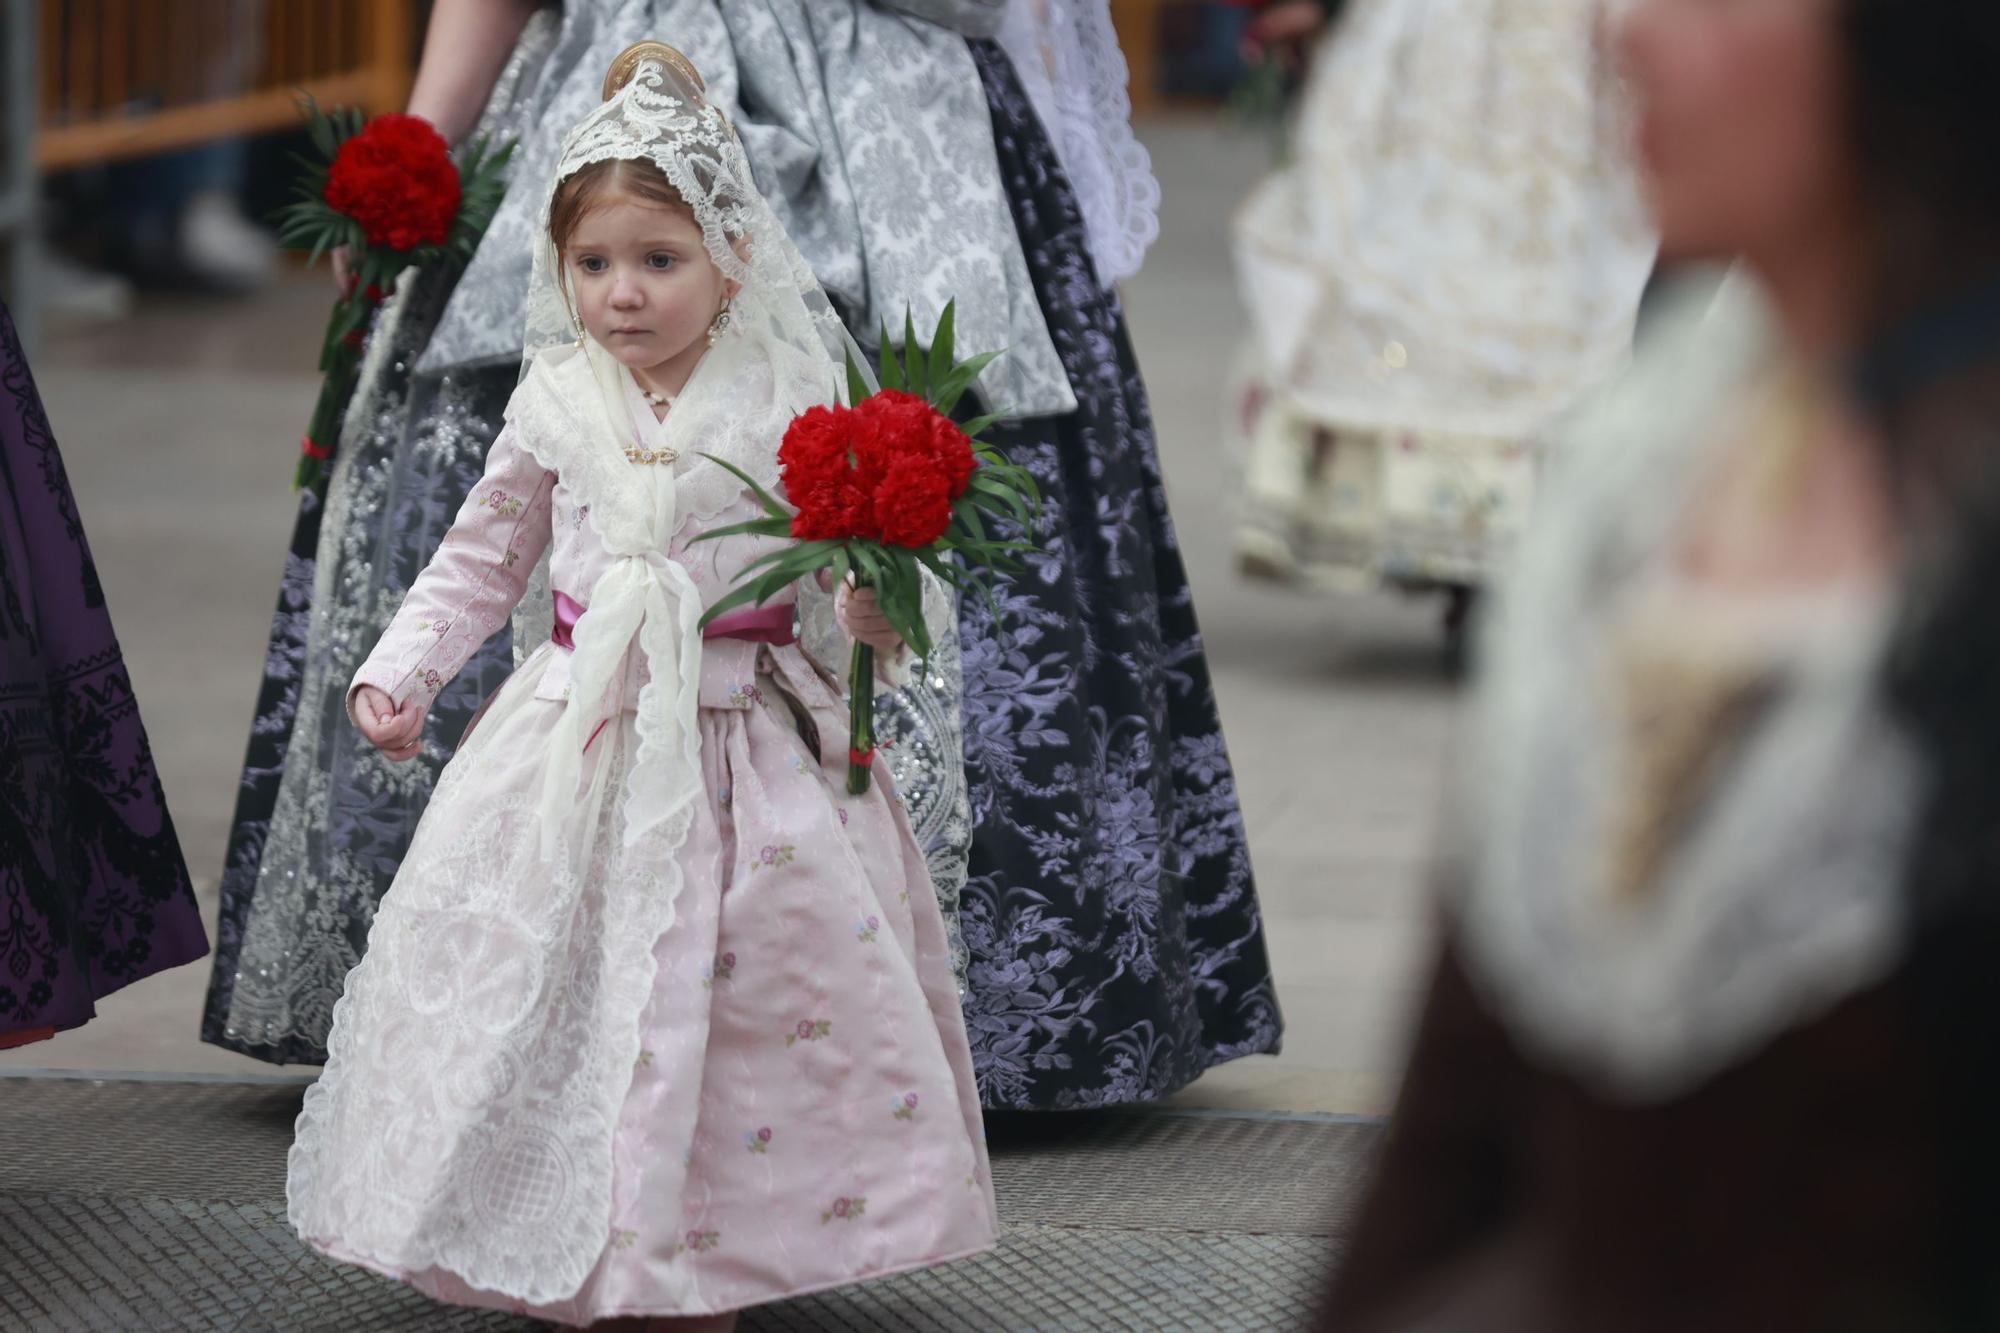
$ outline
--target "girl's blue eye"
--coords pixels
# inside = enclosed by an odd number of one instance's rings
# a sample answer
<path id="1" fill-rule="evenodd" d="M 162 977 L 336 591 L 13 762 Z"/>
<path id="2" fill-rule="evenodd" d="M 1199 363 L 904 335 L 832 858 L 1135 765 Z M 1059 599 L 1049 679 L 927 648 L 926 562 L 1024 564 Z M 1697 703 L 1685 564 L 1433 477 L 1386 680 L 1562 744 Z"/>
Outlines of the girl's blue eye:
<path id="1" fill-rule="evenodd" d="M 596 256 L 587 256 L 579 260 L 579 266 L 584 272 L 593 274 L 603 272 L 606 266 L 606 260 Z"/>
<path id="2" fill-rule="evenodd" d="M 648 256 L 648 263 L 650 267 L 661 270 L 669 268 L 677 262 L 672 254 L 665 252 L 655 252 Z"/>

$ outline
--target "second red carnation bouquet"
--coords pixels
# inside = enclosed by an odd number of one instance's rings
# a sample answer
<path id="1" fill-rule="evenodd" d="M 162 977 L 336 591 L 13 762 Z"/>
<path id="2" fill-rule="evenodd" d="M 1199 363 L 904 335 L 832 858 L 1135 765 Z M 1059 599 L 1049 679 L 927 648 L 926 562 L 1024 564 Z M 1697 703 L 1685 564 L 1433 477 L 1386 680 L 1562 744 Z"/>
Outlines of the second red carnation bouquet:
<path id="1" fill-rule="evenodd" d="M 996 353 L 954 361 L 954 307 L 948 305 L 926 353 L 906 320 L 903 357 L 885 350 L 881 390 L 872 394 L 856 368 L 849 365 L 849 404 L 811 408 L 792 422 L 778 452 L 782 481 L 791 509 L 731 465 L 767 510 L 765 518 L 704 534 L 704 541 L 745 534 L 793 539 L 793 544 L 750 565 L 741 584 L 707 611 L 703 624 L 746 604 L 761 604 L 799 579 L 828 571 L 834 581 L 875 589 L 891 625 L 920 658 L 933 647 L 923 614 L 924 570 L 960 592 L 988 595 L 985 578 L 992 570 L 1015 568 L 1013 554 L 1028 544 L 996 535 L 1003 528 L 1029 533 L 1040 498 L 1031 474 L 976 438 L 997 416 L 957 424 L 950 415 Z M 868 789 L 873 755 L 874 650 L 857 643 L 850 663 L 851 725 L 848 791 L 858 795 Z"/>
<path id="2" fill-rule="evenodd" d="M 304 159 L 297 200 L 279 213 L 281 243 L 310 251 L 313 261 L 335 248 L 346 247 L 356 281 L 335 303 L 321 355 L 322 389 L 301 449 L 296 482 L 301 487 L 322 484 L 359 366 L 365 329 L 374 310 L 407 266 L 467 262 L 500 202 L 511 145 L 493 152 L 483 139 L 470 145 L 458 162 L 437 130 L 421 118 L 387 113 L 367 120 L 352 108 L 325 113 L 309 99 L 302 104 L 319 161 Z"/>

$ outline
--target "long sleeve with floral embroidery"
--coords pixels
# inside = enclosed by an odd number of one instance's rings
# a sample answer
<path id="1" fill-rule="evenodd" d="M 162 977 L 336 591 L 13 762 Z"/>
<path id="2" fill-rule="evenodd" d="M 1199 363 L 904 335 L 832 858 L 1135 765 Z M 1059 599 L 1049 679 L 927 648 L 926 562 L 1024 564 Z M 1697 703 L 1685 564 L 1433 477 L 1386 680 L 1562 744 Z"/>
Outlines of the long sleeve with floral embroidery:
<path id="1" fill-rule="evenodd" d="M 411 588 L 396 616 L 349 688 L 350 715 L 355 691 L 366 684 L 385 691 L 400 708 L 413 699 L 424 709 L 486 639 L 503 627 L 525 591 L 528 577 L 551 540 L 551 505 L 556 479 L 517 440 L 511 425 L 493 442 L 484 475 L 467 498 L 433 558 Z"/>

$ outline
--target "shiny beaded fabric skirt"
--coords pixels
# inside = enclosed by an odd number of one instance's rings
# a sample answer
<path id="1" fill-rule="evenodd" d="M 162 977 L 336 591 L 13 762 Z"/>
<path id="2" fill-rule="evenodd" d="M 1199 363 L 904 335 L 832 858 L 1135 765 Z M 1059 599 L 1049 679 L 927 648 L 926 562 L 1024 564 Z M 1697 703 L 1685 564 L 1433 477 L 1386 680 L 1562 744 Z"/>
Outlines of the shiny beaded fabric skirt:
<path id="1" fill-rule="evenodd" d="M 479 703 L 503 682 L 514 664 L 506 632 L 489 641 L 437 700 L 427 723 L 422 756 L 406 765 L 390 765 L 362 740 L 345 717 L 347 683 L 445 534 L 461 500 L 478 479 L 518 371 L 513 363 L 424 376 L 412 372 L 451 291 L 453 274 L 424 273 L 385 309 L 345 429 L 327 490 L 302 494 L 291 548 L 287 554 L 240 785 L 222 882 L 217 952 L 202 1023 L 202 1040 L 273 1063 L 321 1063 L 333 1006 L 347 973 L 361 956 L 376 906 L 392 881 L 432 788 Z"/>

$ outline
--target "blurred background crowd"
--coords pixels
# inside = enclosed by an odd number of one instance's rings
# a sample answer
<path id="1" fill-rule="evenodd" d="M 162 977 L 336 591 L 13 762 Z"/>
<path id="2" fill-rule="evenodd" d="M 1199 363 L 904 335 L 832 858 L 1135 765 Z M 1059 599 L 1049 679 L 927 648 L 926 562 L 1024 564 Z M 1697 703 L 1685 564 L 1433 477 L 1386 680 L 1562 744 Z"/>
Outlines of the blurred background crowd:
<path id="1" fill-rule="evenodd" d="M 287 154 L 299 144 L 297 94 L 375 112 L 403 109 L 430 8 L 424 0 L 38 0 L 7 6 L 6 211 L 0 217 L 7 241 L 9 301 L 24 326 L 41 317 L 111 320 L 129 312 L 139 291 L 180 290 L 227 296 L 255 291 L 273 279 L 279 259 L 264 219 L 287 199 L 291 177 Z M 1246 39 L 1257 12 L 1231 0 L 1123 0 L 1112 7 L 1133 71 L 1133 99 L 1139 114 L 1219 106 L 1246 91 Z"/>

